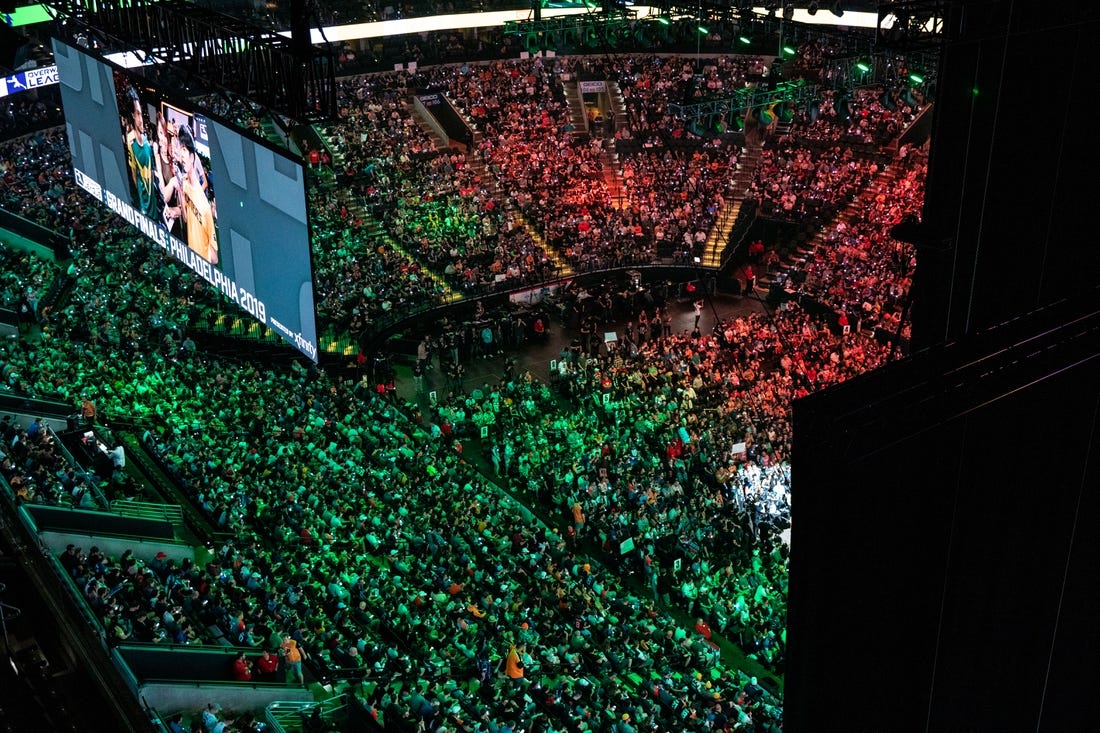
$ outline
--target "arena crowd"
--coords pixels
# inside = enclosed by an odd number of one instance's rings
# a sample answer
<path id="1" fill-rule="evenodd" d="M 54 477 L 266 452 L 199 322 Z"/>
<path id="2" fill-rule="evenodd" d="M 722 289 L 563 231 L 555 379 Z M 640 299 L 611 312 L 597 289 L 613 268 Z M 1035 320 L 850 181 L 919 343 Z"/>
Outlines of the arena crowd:
<path id="1" fill-rule="evenodd" d="M 762 668 L 781 673 L 784 661 L 791 400 L 881 365 L 890 355 L 869 328 L 901 324 L 913 253 L 887 235 L 891 226 L 921 208 L 924 162 L 919 150 L 889 160 L 843 149 L 819 118 L 767 147 L 751 191 L 779 216 L 832 218 L 842 200 L 866 201 L 858 216 L 832 221 L 797 293 L 826 308 L 826 316 L 790 300 L 770 313 L 674 334 L 661 308 L 643 301 L 593 306 L 588 334 L 620 329 L 614 348 L 585 337 L 562 352 L 550 384 L 509 368 L 495 382 L 467 390 L 458 378 L 427 414 L 407 395 L 379 389 L 367 374 L 295 364 L 287 369 L 204 353 L 192 336 L 224 305 L 109 213 L 90 207 L 71 181 L 62 129 L 32 134 L 3 144 L 4 207 L 49 228 L 73 233 L 74 261 L 65 267 L 6 251 L 2 284 L 5 304 L 27 303 L 41 338 L 12 342 L 0 354 L 5 390 L 58 397 L 148 426 L 142 441 L 208 521 L 232 536 L 206 561 L 68 547 L 59 559 L 114 643 L 232 644 L 246 650 L 230 670 L 234 678 L 302 682 L 308 676 L 363 680 L 354 690 L 382 724 L 399 731 L 779 730 L 782 702 L 722 653 L 717 636 L 731 640 Z M 481 134 L 466 153 L 435 150 L 405 102 L 408 79 L 394 72 L 343 83 L 340 121 L 327 131 L 340 186 L 311 192 L 319 314 L 355 335 L 454 290 L 475 294 L 543 281 L 550 247 L 580 270 L 653 262 L 669 251 L 695 252 L 729 193 L 725 183 L 744 151 L 734 137 L 697 140 L 668 116 L 667 105 L 692 73 L 679 59 L 617 60 L 632 125 L 613 136 L 575 136 L 561 90 L 563 75 L 604 72 L 607 61 L 536 60 L 424 70 L 417 84 L 445 91 Z M 2 473 L 24 502 L 85 506 L 80 477 L 53 452 L 48 437 L 5 426 Z M 518 316 L 484 342 L 444 324 L 426 342 L 417 366 L 455 370 L 487 349 L 517 348 L 539 330 Z M 755 70 L 756 60 L 719 59 L 704 72 L 701 99 Z M 609 148 L 623 143 L 624 200 L 611 196 L 604 168 Z M 125 478 L 93 477 L 99 490 L 126 493 Z M 195 717 L 227 728 L 225 716 L 212 706 Z M 873 184 L 884 164 L 894 171 L 890 188 Z M 39 301 L 59 281 L 71 295 Z"/>

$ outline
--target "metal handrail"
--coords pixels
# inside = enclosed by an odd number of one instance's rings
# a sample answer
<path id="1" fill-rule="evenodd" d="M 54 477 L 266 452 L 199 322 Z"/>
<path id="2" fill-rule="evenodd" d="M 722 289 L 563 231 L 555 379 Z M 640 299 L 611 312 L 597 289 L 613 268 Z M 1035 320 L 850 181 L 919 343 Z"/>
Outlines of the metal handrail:
<path id="1" fill-rule="evenodd" d="M 85 480 L 97 502 L 96 509 L 110 511 L 111 503 L 99 487 L 98 483 L 92 480 L 94 474 L 82 469 L 80 465 L 51 427 L 45 426 L 47 433 L 58 448 L 68 464 L 77 470 L 78 475 L 82 476 Z M 73 505 L 73 508 L 86 508 Z"/>
<path id="2" fill-rule="evenodd" d="M 129 499 L 121 499 L 114 502 L 111 507 L 112 512 L 125 517 L 141 519 L 161 519 L 174 525 L 182 523 L 183 517 L 183 508 L 177 504 L 169 504 L 155 503 Z"/>
<path id="3" fill-rule="evenodd" d="M 303 713 L 310 713 L 314 708 L 321 707 L 323 717 L 332 714 L 348 707 L 346 696 L 342 695 L 321 702 L 275 701 L 266 706 L 264 712 L 265 721 L 269 728 L 276 733 L 286 733 L 284 722 L 288 723 L 293 719 L 293 728 L 300 728 L 301 717 Z"/>
<path id="4" fill-rule="evenodd" d="M 757 217 L 757 207 L 753 204 L 743 201 L 734 225 L 729 234 L 727 242 L 719 257 L 719 270 L 725 267 L 739 249 Z"/>

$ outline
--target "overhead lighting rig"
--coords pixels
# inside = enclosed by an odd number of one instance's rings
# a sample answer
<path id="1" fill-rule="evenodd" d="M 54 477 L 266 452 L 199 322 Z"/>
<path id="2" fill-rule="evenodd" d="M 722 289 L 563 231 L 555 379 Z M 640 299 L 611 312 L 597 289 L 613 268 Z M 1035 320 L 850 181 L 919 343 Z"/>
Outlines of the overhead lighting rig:
<path id="1" fill-rule="evenodd" d="M 589 39 L 594 43 L 604 43 L 614 46 L 614 40 L 629 32 L 637 16 L 637 11 L 618 0 L 608 0 L 601 5 L 591 2 L 586 3 L 587 12 L 583 14 L 558 16 L 546 18 L 540 16 L 518 21 L 507 21 L 504 25 L 504 34 L 560 43 L 572 38 L 582 45 Z"/>
<path id="2" fill-rule="evenodd" d="M 900 0 L 892 2 L 881 2 L 878 7 L 877 42 L 879 46 L 896 50 L 921 50 L 940 46 L 945 40 L 945 28 L 950 8 L 947 0 Z"/>
<path id="3" fill-rule="evenodd" d="M 300 122 L 336 118 L 335 52 L 312 45 L 304 0 L 295 0 L 291 7 L 301 12 L 298 24 L 293 23 L 291 38 L 183 0 L 59 0 L 51 5 L 56 14 L 59 37 L 75 45 L 90 38 L 101 39 L 110 50 L 139 53 L 156 63 L 172 66 L 200 86 L 245 97 L 279 114 Z"/>
<path id="4" fill-rule="evenodd" d="M 669 105 L 670 112 L 679 119 L 686 120 L 703 119 L 723 115 L 728 116 L 739 115 L 747 110 L 765 108 L 777 103 L 810 103 L 818 98 L 818 85 L 798 80 L 787 82 L 780 82 L 770 89 L 765 90 L 754 87 L 748 87 L 738 90 L 731 95 L 717 99 L 686 104 L 674 103 Z"/>

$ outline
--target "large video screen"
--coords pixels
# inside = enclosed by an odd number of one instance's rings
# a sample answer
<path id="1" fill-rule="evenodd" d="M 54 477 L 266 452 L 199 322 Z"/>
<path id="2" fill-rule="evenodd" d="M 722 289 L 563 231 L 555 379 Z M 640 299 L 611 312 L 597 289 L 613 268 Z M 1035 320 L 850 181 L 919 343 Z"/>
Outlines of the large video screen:
<path id="1" fill-rule="evenodd" d="M 76 183 L 187 266 L 264 325 L 270 327 L 314 362 L 318 358 L 304 173 L 301 163 L 203 114 L 184 101 L 168 97 L 141 77 L 141 69 L 122 70 L 55 39 L 53 44 Z"/>

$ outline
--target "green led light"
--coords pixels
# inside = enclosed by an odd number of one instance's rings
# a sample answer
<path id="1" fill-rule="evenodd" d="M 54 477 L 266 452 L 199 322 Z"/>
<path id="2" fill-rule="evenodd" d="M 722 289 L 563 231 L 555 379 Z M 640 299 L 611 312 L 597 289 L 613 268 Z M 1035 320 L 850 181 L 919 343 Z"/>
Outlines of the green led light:
<path id="1" fill-rule="evenodd" d="M 749 37 L 744 35 L 740 35 L 738 39 L 740 43 L 747 45 L 751 45 L 752 41 Z"/>
<path id="2" fill-rule="evenodd" d="M 792 55 L 796 55 L 796 49 L 788 45 L 783 45 L 782 50 L 785 54 Z"/>
<path id="3" fill-rule="evenodd" d="M 665 26 L 671 25 L 670 24 L 670 20 L 666 17 L 662 16 L 657 18 L 657 22 Z"/>
<path id="4" fill-rule="evenodd" d="M 697 27 L 697 29 L 698 33 L 702 35 L 708 35 L 709 33 L 709 29 L 708 29 L 704 26 L 701 25 Z"/>
<path id="5" fill-rule="evenodd" d="M 924 77 L 917 73 L 911 73 L 908 78 L 915 84 L 922 84 L 924 81 Z"/>
<path id="6" fill-rule="evenodd" d="M 871 68 L 869 64 L 865 62 L 861 61 L 856 64 L 856 68 L 860 71 L 864 73 L 869 72 Z"/>
<path id="7" fill-rule="evenodd" d="M 45 5 L 39 4 L 35 4 L 16 8 L 11 15 L 11 27 L 18 27 L 37 23 L 48 22 L 53 20 Z M 3 16 L 0 16 L 0 22 L 3 22 Z"/>

